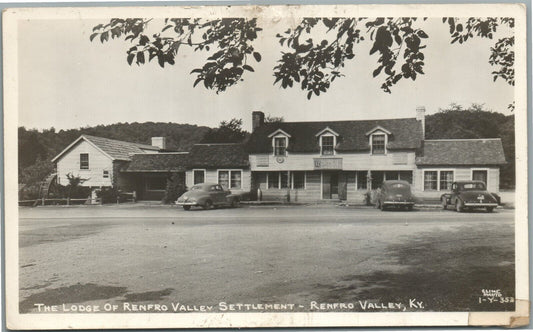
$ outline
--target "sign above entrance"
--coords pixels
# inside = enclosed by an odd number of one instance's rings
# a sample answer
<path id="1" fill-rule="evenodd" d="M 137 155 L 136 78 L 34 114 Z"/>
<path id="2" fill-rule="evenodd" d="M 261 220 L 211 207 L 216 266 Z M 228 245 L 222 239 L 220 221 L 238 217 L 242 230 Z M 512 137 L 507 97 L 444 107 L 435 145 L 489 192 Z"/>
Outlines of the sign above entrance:
<path id="1" fill-rule="evenodd" d="M 342 170 L 342 158 L 314 158 L 314 169 L 317 170 Z"/>

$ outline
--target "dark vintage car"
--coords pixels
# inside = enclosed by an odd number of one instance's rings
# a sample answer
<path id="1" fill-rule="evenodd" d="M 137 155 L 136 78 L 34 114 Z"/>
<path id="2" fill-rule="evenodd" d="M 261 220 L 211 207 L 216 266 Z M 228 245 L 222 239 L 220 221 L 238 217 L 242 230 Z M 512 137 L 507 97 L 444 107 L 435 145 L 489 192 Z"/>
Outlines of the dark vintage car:
<path id="1" fill-rule="evenodd" d="M 203 183 L 195 185 L 188 191 L 181 195 L 176 202 L 176 205 L 182 206 L 184 210 L 190 210 L 191 207 L 198 206 L 207 209 L 222 206 L 226 206 L 237 207 L 239 204 L 239 195 L 232 194 L 229 190 L 225 190 L 221 185 L 214 183 Z"/>
<path id="2" fill-rule="evenodd" d="M 376 198 L 375 207 L 381 209 L 382 211 L 388 208 L 405 208 L 412 211 L 415 202 L 414 198 L 411 192 L 411 188 L 410 184 L 406 181 L 396 180 L 388 180 L 383 182 L 379 190 Z"/>
<path id="3" fill-rule="evenodd" d="M 482 208 L 486 209 L 487 212 L 492 212 L 500 203 L 500 198 L 497 194 L 488 192 L 485 183 L 482 181 L 461 181 L 452 183 L 452 191 L 453 192 L 441 195 L 441 202 L 444 209 L 447 209 L 451 204 L 457 212 L 462 212 L 469 209 Z"/>

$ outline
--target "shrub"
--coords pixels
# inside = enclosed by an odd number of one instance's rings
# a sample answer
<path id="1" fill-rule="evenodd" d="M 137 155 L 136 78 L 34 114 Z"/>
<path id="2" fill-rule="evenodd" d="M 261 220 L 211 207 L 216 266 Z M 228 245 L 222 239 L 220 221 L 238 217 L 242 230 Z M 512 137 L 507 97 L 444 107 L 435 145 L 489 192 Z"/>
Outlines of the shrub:
<path id="1" fill-rule="evenodd" d="M 186 192 L 186 188 L 182 177 L 178 174 L 173 174 L 167 181 L 165 192 L 162 202 L 166 204 L 170 204 L 176 201 L 179 196 Z"/>
<path id="2" fill-rule="evenodd" d="M 102 187 L 96 191 L 96 196 L 101 199 L 103 204 L 110 203 L 116 203 L 118 198 L 119 203 L 120 202 L 124 201 L 124 198 L 120 195 L 120 191 L 113 187 Z"/>

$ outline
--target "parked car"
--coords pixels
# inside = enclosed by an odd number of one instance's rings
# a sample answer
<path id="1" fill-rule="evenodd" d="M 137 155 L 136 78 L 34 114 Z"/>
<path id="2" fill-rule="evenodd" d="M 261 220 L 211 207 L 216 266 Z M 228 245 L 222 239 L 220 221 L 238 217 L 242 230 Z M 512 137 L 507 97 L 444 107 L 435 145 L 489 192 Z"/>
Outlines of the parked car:
<path id="1" fill-rule="evenodd" d="M 188 191 L 181 195 L 176 202 L 176 205 L 182 206 L 184 210 L 190 210 L 191 207 L 196 206 L 206 209 L 222 206 L 226 206 L 237 207 L 239 204 L 239 195 L 232 194 L 230 190 L 225 190 L 221 185 L 214 183 L 203 183 L 195 185 Z"/>
<path id="2" fill-rule="evenodd" d="M 454 207 L 457 212 L 462 212 L 468 209 L 483 208 L 488 212 L 492 212 L 500 203 L 500 198 L 497 194 L 488 192 L 485 183 L 482 181 L 460 181 L 452 183 L 452 192 L 441 195 L 441 201 L 443 209 L 447 209 L 450 205 Z"/>
<path id="3" fill-rule="evenodd" d="M 380 188 L 379 188 L 375 204 L 375 208 L 379 208 L 383 211 L 390 207 L 399 208 L 405 208 L 412 211 L 415 201 L 411 191 L 411 186 L 407 181 L 397 180 L 388 180 L 383 182 Z"/>

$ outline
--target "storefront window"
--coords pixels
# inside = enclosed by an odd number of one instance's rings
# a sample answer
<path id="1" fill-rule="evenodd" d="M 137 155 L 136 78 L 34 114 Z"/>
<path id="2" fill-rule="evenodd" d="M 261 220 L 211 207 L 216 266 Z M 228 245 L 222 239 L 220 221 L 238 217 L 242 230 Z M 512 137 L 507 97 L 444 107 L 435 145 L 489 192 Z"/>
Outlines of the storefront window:
<path id="1" fill-rule="evenodd" d="M 305 172 L 292 172 L 293 180 L 293 188 L 296 189 L 304 189 L 305 187 Z"/>

